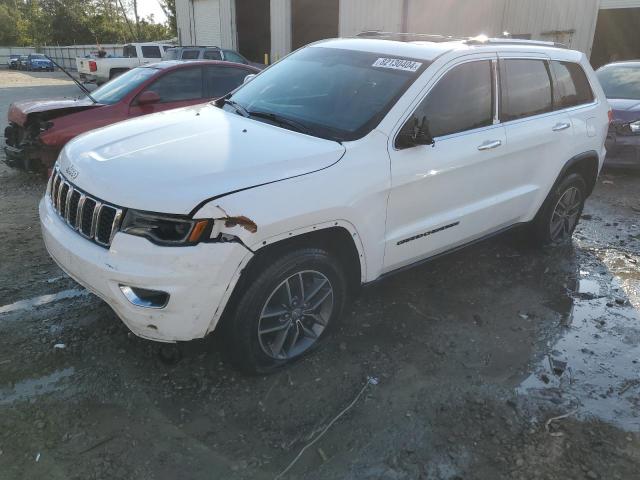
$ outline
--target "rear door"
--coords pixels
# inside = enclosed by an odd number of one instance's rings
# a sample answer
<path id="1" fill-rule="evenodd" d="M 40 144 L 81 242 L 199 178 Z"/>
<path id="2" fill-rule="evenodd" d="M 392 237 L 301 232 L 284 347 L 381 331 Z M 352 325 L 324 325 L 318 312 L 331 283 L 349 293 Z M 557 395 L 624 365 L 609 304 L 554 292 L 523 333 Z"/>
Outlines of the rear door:
<path id="1" fill-rule="evenodd" d="M 519 192 L 518 205 L 521 212 L 520 221 L 527 221 L 533 218 L 550 190 L 562 165 L 572 157 L 573 125 L 570 116 L 563 110 L 553 110 L 553 78 L 548 58 L 541 56 L 522 56 L 510 54 L 499 58 L 501 91 L 500 104 L 500 118 L 505 127 L 507 136 L 506 153 L 510 159 L 509 165 L 510 177 Z"/>
<path id="2" fill-rule="evenodd" d="M 129 110 L 130 116 L 135 116 L 153 113 L 200 103 L 204 102 L 207 97 L 205 95 L 205 86 L 202 67 L 198 66 L 194 67 L 187 67 L 171 70 L 165 73 L 139 93 L 132 101 Z M 156 103 L 142 105 L 137 102 L 138 98 L 146 91 L 152 91 L 158 94 L 160 98 Z"/>

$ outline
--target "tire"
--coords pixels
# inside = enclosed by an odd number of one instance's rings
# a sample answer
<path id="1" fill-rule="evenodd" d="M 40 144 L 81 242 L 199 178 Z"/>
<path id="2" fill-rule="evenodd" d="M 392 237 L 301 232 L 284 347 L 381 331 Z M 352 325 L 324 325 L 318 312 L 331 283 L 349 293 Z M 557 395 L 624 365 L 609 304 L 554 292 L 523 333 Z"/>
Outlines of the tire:
<path id="1" fill-rule="evenodd" d="M 580 174 L 572 173 L 563 178 L 558 184 L 553 187 L 531 225 L 533 236 L 537 244 L 543 246 L 552 245 L 556 246 L 569 244 L 575 229 L 581 217 L 587 195 L 587 189 L 586 182 Z"/>
<path id="2" fill-rule="evenodd" d="M 314 248 L 302 248 L 283 255 L 261 267 L 255 272 L 252 280 L 241 292 L 233 314 L 226 320 L 225 333 L 231 362 L 239 369 L 250 374 L 264 374 L 271 373 L 311 352 L 321 345 L 339 321 L 348 297 L 347 279 L 343 268 L 336 258 L 325 250 Z M 301 295 L 300 278 L 305 294 Z"/>

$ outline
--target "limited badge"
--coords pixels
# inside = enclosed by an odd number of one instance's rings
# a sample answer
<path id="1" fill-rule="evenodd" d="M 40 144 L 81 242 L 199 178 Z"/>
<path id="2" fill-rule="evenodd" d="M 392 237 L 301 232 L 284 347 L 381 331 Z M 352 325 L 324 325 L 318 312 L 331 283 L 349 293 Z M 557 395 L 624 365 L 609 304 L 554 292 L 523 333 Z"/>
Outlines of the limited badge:
<path id="1" fill-rule="evenodd" d="M 378 58 L 373 64 L 372 66 L 378 68 L 383 68 L 399 70 L 412 72 L 416 72 L 423 64 L 423 63 L 410 60 L 389 58 Z"/>
<path id="2" fill-rule="evenodd" d="M 78 171 L 73 165 L 69 165 L 65 170 L 65 171 L 69 178 L 73 180 L 74 179 L 78 176 L 79 172 Z"/>

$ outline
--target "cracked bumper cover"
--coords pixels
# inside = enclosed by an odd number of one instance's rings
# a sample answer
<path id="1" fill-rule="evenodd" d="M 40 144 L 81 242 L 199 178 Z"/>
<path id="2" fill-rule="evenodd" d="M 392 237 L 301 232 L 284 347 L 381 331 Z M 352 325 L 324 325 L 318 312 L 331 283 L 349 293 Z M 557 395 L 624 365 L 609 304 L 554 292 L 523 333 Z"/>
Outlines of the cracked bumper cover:
<path id="1" fill-rule="evenodd" d="M 253 254 L 239 243 L 204 243 L 190 247 L 163 247 L 154 245 L 145 239 L 120 233 L 115 235 L 110 249 L 103 248 L 82 237 L 68 226 L 55 212 L 49 199 L 45 197 L 40 201 L 39 210 L 43 237 L 48 252 L 63 270 L 76 281 L 108 303 L 129 329 L 137 335 L 151 340 L 166 342 L 185 341 L 204 337 L 214 329 L 243 266 Z M 170 293 L 170 298 L 166 307 L 159 309 L 143 308 L 130 303 L 119 288 L 124 285 Z"/>

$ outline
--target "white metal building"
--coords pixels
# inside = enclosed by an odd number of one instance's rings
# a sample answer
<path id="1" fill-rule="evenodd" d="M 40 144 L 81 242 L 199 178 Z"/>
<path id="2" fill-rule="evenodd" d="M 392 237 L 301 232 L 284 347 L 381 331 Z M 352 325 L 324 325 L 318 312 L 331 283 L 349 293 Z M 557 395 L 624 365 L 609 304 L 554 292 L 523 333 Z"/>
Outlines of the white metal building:
<path id="1" fill-rule="evenodd" d="M 461 36 L 472 36 L 480 34 L 498 35 L 506 31 L 515 37 L 557 41 L 591 55 L 593 49 L 597 49 L 600 64 L 612 58 L 640 57 L 640 52 L 624 43 L 640 44 L 640 0 L 176 0 L 178 39 L 184 45 L 217 45 L 238 50 L 252 60 L 261 61 L 267 53 L 273 61 L 307 43 L 324 38 L 352 36 L 366 30 L 430 33 Z"/>

